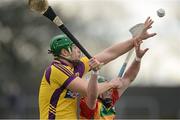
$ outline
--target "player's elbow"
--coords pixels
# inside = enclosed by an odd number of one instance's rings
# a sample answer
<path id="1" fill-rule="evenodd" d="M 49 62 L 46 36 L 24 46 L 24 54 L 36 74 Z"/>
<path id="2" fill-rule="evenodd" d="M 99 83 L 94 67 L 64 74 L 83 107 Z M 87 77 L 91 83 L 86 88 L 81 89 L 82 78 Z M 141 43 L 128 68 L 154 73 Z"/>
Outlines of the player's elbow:
<path id="1" fill-rule="evenodd" d="M 89 105 L 88 104 L 89 109 L 93 110 L 94 108 L 95 110 L 96 104 L 97 103 L 93 103 Z"/>
<path id="2" fill-rule="evenodd" d="M 96 105 L 96 101 L 97 99 L 92 98 L 88 98 L 87 100 L 87 104 L 88 108 L 92 110 L 95 109 Z"/>

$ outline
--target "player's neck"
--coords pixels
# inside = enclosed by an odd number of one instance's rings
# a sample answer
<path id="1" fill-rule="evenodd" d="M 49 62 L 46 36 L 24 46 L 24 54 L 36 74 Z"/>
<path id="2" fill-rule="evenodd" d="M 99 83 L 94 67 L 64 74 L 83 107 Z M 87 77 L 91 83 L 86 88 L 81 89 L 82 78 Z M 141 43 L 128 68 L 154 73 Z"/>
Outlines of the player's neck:
<path id="1" fill-rule="evenodd" d="M 67 60 L 63 59 L 61 59 L 59 60 L 66 64 L 72 68 L 73 68 L 73 64 Z"/>

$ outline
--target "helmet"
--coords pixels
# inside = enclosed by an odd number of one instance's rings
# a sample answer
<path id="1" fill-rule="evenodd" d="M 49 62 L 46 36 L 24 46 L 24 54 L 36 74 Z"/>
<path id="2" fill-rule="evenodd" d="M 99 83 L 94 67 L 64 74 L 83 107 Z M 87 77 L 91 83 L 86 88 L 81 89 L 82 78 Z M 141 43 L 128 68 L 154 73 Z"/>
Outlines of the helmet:
<path id="1" fill-rule="evenodd" d="M 105 77 L 99 75 L 97 79 L 98 81 L 98 83 L 102 83 L 107 81 L 105 78 Z"/>
<path id="2" fill-rule="evenodd" d="M 50 50 L 55 56 L 59 56 L 59 54 L 62 49 L 66 49 L 67 50 L 71 49 L 72 45 L 73 45 L 73 43 L 66 35 L 62 34 L 63 35 L 59 35 L 52 38 L 50 42 Z"/>

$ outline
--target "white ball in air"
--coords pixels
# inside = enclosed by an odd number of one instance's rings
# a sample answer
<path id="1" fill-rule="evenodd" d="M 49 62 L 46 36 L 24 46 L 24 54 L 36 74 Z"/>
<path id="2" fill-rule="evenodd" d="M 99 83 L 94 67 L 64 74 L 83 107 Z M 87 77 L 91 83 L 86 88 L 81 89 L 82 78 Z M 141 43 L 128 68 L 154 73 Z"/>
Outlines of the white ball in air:
<path id="1" fill-rule="evenodd" d="M 159 17 L 163 17 L 165 14 L 165 10 L 161 8 L 157 10 L 157 14 Z"/>

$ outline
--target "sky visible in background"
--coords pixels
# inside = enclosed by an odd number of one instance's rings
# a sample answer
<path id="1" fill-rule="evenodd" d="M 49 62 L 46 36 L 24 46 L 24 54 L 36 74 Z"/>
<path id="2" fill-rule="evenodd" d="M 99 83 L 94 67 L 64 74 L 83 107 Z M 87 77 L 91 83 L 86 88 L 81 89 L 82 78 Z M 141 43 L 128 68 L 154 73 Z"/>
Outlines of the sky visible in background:
<path id="1" fill-rule="evenodd" d="M 179 86 L 180 84 L 180 46 L 179 48 L 180 42 L 180 0 L 48 0 L 50 5 L 57 11 L 62 12 L 65 17 L 71 19 L 71 16 L 77 15 L 78 21 L 76 19 L 76 23 L 82 24 L 86 29 L 86 36 L 80 33 L 72 32 L 81 40 L 85 39 L 90 43 L 96 46 L 96 40 L 101 41 L 104 43 L 107 42 L 111 44 L 111 45 L 119 41 L 128 40 L 131 36 L 129 32 L 128 33 L 129 28 L 138 23 L 144 22 L 149 15 L 154 21 L 153 27 L 149 32 L 156 32 L 158 35 L 145 41 L 144 42 L 142 48 L 151 48 L 148 52 L 144 57 L 142 61 L 142 65 L 139 73 L 133 85 L 141 85 L 158 86 L 165 85 Z M 123 55 L 123 56 L 112 62 L 103 68 L 102 73 L 107 71 L 110 78 L 111 78 L 117 75 L 120 68 L 126 56 L 127 55 Z M 165 9 L 166 13 L 165 17 L 159 18 L 155 12 L 160 8 Z M 14 0 L 2 0 L 1 3 L 5 4 Z M 100 52 L 93 49 L 93 53 Z M 103 51 L 106 46 L 101 46 Z M 85 48 L 92 49 L 88 48 L 88 44 Z M 22 1 L 28 1 L 24 0 Z"/>
<path id="2" fill-rule="evenodd" d="M 120 40 L 125 40 L 131 37 L 128 31 L 129 28 L 137 23 L 144 22 L 149 15 L 154 21 L 153 27 L 149 32 L 156 32 L 157 36 L 148 40 L 143 43 L 143 48 L 148 47 L 150 49 L 143 59 L 142 62 L 142 66 L 139 74 L 137 77 L 138 80 L 134 82 L 134 84 L 155 85 L 180 85 L 180 50 L 179 46 L 180 40 L 179 41 L 180 35 L 180 14 L 179 10 L 180 6 L 180 0 L 119 0 L 58 0 L 53 0 L 49 1 L 52 5 L 56 4 L 56 9 L 63 10 L 69 17 L 73 14 L 77 14 L 81 20 L 87 23 L 87 29 L 89 29 L 89 34 L 93 36 L 94 35 L 103 33 L 103 30 L 109 29 L 109 33 L 113 32 L 114 38 L 109 41 L 113 43 L 112 44 Z M 110 64 L 108 69 L 112 69 L 115 71 L 119 71 L 119 68 L 116 67 L 121 65 L 126 55 L 124 55 L 118 60 Z M 166 13 L 165 17 L 161 18 L 158 17 L 156 11 L 160 8 L 164 8 Z M 101 16 L 98 23 L 98 18 L 96 23 L 91 23 L 90 21 L 98 16 Z M 63 8 L 58 8 L 58 3 L 64 6 Z M 116 72 L 112 73 L 112 77 L 118 73 Z M 104 26 L 103 22 L 106 22 L 106 25 Z"/>

